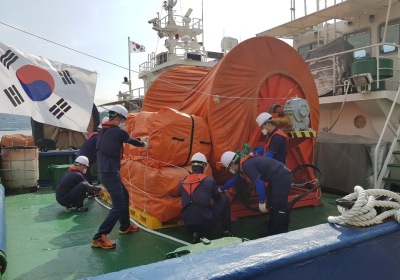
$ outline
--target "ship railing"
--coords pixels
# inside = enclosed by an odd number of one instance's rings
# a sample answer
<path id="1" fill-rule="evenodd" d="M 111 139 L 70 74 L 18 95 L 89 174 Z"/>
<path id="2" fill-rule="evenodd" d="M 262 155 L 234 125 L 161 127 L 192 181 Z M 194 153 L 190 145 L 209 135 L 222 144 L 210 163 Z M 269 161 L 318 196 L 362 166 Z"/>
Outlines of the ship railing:
<path id="1" fill-rule="evenodd" d="M 303 9 L 305 9 L 301 12 L 305 13 L 300 16 L 307 16 L 308 12 L 308 8 L 312 8 L 311 14 L 312 13 L 317 12 L 324 9 L 331 7 L 344 1 L 346 0 L 338 0 L 330 1 L 325 0 L 324 3 L 321 4 L 319 0 L 302 0 L 299 2 L 304 2 L 299 5 L 304 5 Z M 291 5 L 290 9 L 291 13 L 291 19 L 292 21 L 296 19 L 296 0 L 291 0 Z"/>
<path id="2" fill-rule="evenodd" d="M 176 47 L 173 53 L 165 52 L 164 51 L 165 55 L 161 55 L 164 53 L 155 54 L 153 51 L 151 54 L 148 54 L 148 60 L 145 62 L 139 65 L 139 75 L 151 72 L 154 68 L 167 62 L 172 61 L 179 59 L 185 59 L 185 55 L 184 54 L 185 50 L 184 48 Z M 207 55 L 202 53 L 201 57 L 201 61 L 206 62 L 207 62 Z"/>
<path id="3" fill-rule="evenodd" d="M 397 143 L 400 136 L 400 123 L 396 131 L 389 122 L 393 113 L 395 107 L 400 95 L 400 86 L 399 86 L 396 94 L 393 100 L 393 102 L 384 125 L 374 152 L 374 188 L 376 189 L 385 187 L 382 182 L 384 177 L 386 177 L 389 173 L 388 164 L 392 163 L 391 162 L 394 150 L 397 146 Z M 394 134 L 394 137 L 389 150 L 382 168 L 378 176 L 377 164 L 378 160 L 378 148 L 382 141 L 384 135 L 388 126 L 390 131 Z"/>
<path id="4" fill-rule="evenodd" d="M 118 93 L 118 101 L 121 101 L 131 99 L 139 99 L 143 100 L 145 95 L 146 90 L 145 87 L 140 87 L 138 88 L 132 89 L 132 95 L 129 94 L 129 91 L 121 92 Z"/>
<path id="5" fill-rule="evenodd" d="M 203 28 L 202 21 L 201 19 L 195 18 L 191 18 L 191 23 L 190 21 L 189 28 L 192 29 L 201 29 Z M 169 22 L 168 15 L 162 18 L 157 22 L 158 26 L 162 28 L 166 28 L 168 26 Z M 183 16 L 178 15 L 174 15 L 173 18 L 177 26 L 184 26 L 183 17 Z"/>
<path id="6" fill-rule="evenodd" d="M 400 85 L 399 73 L 400 69 L 398 67 L 400 66 L 400 45 L 389 43 L 379 43 L 354 49 L 336 53 L 312 59 L 306 60 L 306 63 L 310 66 L 318 62 L 326 61 L 330 61 L 332 65 L 316 68 L 310 69 L 312 73 L 320 71 L 332 70 L 332 75 L 319 78 L 315 79 L 316 83 L 320 81 L 325 80 L 332 79 L 332 85 L 331 89 L 334 96 L 338 91 L 338 89 L 344 88 L 344 80 L 339 83 L 337 83 L 338 68 L 336 64 L 337 57 L 339 56 L 357 51 L 368 49 L 372 49 L 372 53 L 376 55 L 372 57 L 375 57 L 377 61 L 376 79 L 373 81 L 377 83 L 377 88 L 380 88 L 380 83 L 384 82 L 389 83 L 398 83 L 393 87 L 396 88 Z M 380 70 L 389 69 L 384 67 L 380 67 L 379 62 L 379 58 L 389 58 L 394 60 L 393 67 L 393 76 L 389 78 L 380 78 Z M 382 55 L 381 50 L 384 46 L 393 46 L 399 50 L 397 53 L 397 57 L 387 54 Z"/>

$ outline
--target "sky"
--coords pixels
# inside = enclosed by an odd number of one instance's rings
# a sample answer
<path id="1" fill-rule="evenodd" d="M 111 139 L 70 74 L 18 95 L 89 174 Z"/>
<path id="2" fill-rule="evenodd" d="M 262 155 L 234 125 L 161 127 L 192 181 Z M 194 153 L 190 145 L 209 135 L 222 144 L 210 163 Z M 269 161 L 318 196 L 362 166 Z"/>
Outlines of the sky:
<path id="1" fill-rule="evenodd" d="M 163 46 L 165 38 L 159 39 L 152 26 L 147 22 L 157 16 L 158 11 L 163 18 L 167 13 L 162 8 L 163 0 L 73 0 L 65 1 L 43 0 L 0 0 L 0 22 L 17 28 L 55 42 L 124 67 L 128 68 L 128 38 L 145 46 L 146 53 L 130 54 L 131 60 L 131 69 L 137 72 L 140 64 L 146 61 L 148 56 L 151 52 L 160 52 L 166 50 Z M 229 0 L 203 0 L 204 38 L 204 44 L 207 51 L 221 52 L 220 44 L 223 36 L 238 38 L 239 42 L 250 38 L 261 32 L 290 21 L 290 0 L 251 0 L 245 1 Z M 17 48 L 24 52 L 44 57 L 56 61 L 77 66 L 98 73 L 95 100 L 96 105 L 117 100 L 117 94 L 128 90 L 128 86 L 122 84 L 123 77 L 128 76 L 128 70 L 106 63 L 59 46 L 24 33 L 4 25 L 0 23 L 0 41 Z M 188 8 L 193 8 L 191 18 L 202 18 L 202 0 L 179 0 L 174 9 L 177 15 L 185 14 Z M 132 88 L 143 87 L 143 81 L 137 78 L 138 73 L 132 72 Z M 303 12 L 301 4 L 296 12 L 296 18 Z M 203 41 L 199 35 L 198 42 Z"/>

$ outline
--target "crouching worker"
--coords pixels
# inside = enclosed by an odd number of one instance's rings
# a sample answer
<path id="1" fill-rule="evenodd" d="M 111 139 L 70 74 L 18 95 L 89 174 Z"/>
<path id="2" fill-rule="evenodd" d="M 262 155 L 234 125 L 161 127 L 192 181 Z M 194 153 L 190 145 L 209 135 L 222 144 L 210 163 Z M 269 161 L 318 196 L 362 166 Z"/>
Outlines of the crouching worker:
<path id="1" fill-rule="evenodd" d="M 68 208 L 75 212 L 83 212 L 88 211 L 88 208 L 83 206 L 83 202 L 86 196 L 86 192 L 90 192 L 101 193 L 107 190 L 103 187 L 95 187 L 91 185 L 85 180 L 84 175 L 89 167 L 89 161 L 87 157 L 83 156 L 78 156 L 75 161 L 74 166 L 70 167 L 68 171 L 62 176 L 56 188 L 56 199 L 59 204 Z"/>
<path id="2" fill-rule="evenodd" d="M 268 157 L 256 156 L 247 156 L 243 158 L 239 158 L 233 151 L 227 151 L 221 156 L 221 161 L 228 170 L 236 176 L 225 183 L 220 189 L 225 190 L 235 185 L 242 178 L 255 185 L 259 199 L 259 210 L 266 213 L 265 192 L 264 182 L 268 182 L 267 195 L 267 201 L 270 217 L 268 223 L 268 236 L 286 232 L 288 231 L 289 218 L 288 207 L 288 198 L 293 178 L 291 171 L 285 165 L 278 161 Z"/>
<path id="3" fill-rule="evenodd" d="M 182 200 L 182 214 L 185 226 L 188 231 L 194 234 L 194 243 L 198 242 L 199 237 L 199 233 L 207 232 L 213 229 L 219 219 L 221 218 L 223 231 L 222 236 L 227 237 L 232 236 L 231 230 L 231 220 L 230 203 L 229 198 L 219 193 L 216 183 L 214 179 L 203 174 L 207 163 L 206 157 L 201 153 L 195 153 L 191 159 L 192 173 L 179 183 L 179 188 Z M 214 204 L 210 206 L 210 199 L 214 199 Z"/>

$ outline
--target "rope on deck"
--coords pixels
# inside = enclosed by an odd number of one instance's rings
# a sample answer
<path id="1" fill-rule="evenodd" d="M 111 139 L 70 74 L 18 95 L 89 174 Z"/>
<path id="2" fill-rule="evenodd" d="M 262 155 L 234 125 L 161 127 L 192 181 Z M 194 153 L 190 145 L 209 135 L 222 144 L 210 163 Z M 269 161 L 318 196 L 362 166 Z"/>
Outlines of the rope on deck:
<path id="1" fill-rule="evenodd" d="M 342 216 L 328 216 L 328 223 L 339 223 L 343 222 L 350 225 L 357 226 L 369 226 L 382 223 L 383 220 L 392 216 L 400 223 L 400 195 L 391 191 L 380 189 L 371 189 L 365 190 L 359 186 L 354 187 L 355 192 L 343 197 L 343 200 L 348 200 L 355 203 L 349 210 L 339 205 L 338 204 L 338 209 Z M 390 198 L 395 201 L 376 200 L 382 196 Z M 374 207 L 382 207 L 385 211 L 377 215 L 377 211 Z"/>

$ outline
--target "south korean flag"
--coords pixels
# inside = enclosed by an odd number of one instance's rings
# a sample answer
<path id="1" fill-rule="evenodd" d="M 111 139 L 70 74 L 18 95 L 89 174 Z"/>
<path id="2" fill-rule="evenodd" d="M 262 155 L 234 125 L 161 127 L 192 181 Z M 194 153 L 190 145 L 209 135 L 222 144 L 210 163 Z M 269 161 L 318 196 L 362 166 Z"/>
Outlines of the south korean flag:
<path id="1" fill-rule="evenodd" d="M 36 121 L 81 132 L 85 132 L 91 117 L 97 78 L 97 73 L 93 72 L 77 67 L 48 60 L 48 59 L 33 55 L 24 53 L 13 47 L 7 45 L 0 42 L 0 112 L 11 114 L 30 116 Z"/>

